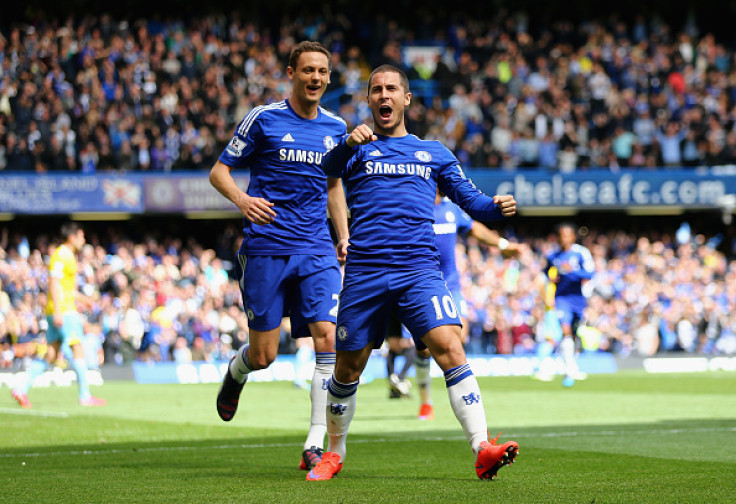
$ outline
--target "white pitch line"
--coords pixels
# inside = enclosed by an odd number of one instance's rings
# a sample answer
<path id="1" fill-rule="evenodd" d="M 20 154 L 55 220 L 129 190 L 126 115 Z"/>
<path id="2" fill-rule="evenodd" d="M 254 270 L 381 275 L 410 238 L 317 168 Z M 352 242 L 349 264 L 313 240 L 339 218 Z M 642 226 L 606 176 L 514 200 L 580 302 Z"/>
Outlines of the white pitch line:
<path id="1" fill-rule="evenodd" d="M 0 408 L 0 413 L 12 414 L 32 416 L 46 417 L 50 417 L 65 418 L 69 416 L 68 413 L 62 412 L 46 412 L 34 410 L 28 410 L 13 408 Z"/>
<path id="2" fill-rule="evenodd" d="M 724 428 L 702 428 L 658 429 L 632 430 L 610 430 L 594 432 L 564 432 L 554 433 L 556 432 L 542 433 L 531 437 L 564 437 L 587 436 L 611 436 L 623 434 L 676 434 L 687 433 L 710 432 L 736 432 L 736 427 Z"/>
<path id="3" fill-rule="evenodd" d="M 16 454 L 0 453 L 0 458 L 12 458 L 77 455 L 103 455 L 136 452 L 141 453 L 153 452 L 225 449 L 265 449 L 284 447 L 301 446 L 302 443 L 256 443 L 254 444 L 234 444 L 210 446 L 187 446 L 149 447 L 118 449 L 39 452 Z M 510 434 L 505 437 L 524 439 L 558 437 L 578 437 L 617 436 L 623 434 L 661 434 L 665 435 L 704 432 L 736 432 L 736 427 L 726 427 L 722 428 L 692 428 L 670 429 L 628 430 L 583 431 L 553 432 L 534 434 Z M 350 443 L 374 443 L 432 441 L 442 442 L 464 440 L 465 436 L 429 437 L 423 437 L 419 436 L 410 438 L 406 437 L 366 439 L 353 439 Z"/>

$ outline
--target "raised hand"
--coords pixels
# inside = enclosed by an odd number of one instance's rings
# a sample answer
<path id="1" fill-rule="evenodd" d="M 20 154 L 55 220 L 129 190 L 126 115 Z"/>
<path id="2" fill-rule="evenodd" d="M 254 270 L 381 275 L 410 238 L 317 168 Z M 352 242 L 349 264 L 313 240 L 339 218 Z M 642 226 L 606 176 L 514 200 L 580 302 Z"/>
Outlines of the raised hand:
<path id="1" fill-rule="evenodd" d="M 513 216 L 516 212 L 516 201 L 512 195 L 495 195 L 493 198 L 494 203 L 500 208 L 503 216 L 506 217 Z"/>
<path id="2" fill-rule="evenodd" d="M 363 145 L 371 142 L 377 140 L 376 136 L 371 129 L 371 128 L 364 124 L 361 124 L 354 129 L 350 134 L 346 140 L 347 147 L 353 148 L 357 145 Z"/>

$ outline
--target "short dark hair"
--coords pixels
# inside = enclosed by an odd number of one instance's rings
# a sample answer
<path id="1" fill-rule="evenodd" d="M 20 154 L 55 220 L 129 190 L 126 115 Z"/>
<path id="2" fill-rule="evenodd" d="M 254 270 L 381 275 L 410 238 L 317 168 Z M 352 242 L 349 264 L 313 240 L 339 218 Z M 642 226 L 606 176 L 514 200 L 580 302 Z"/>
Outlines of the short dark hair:
<path id="1" fill-rule="evenodd" d="M 324 54 L 327 58 L 331 70 L 331 54 L 329 50 L 324 47 L 321 43 L 314 41 L 302 41 L 292 48 L 289 58 L 289 66 L 295 70 L 300 56 L 304 53 L 311 52 L 316 52 Z"/>
<path id="2" fill-rule="evenodd" d="M 559 222 L 556 226 L 555 229 L 557 233 L 561 232 L 561 230 L 567 228 L 572 229 L 575 233 L 577 236 L 577 227 L 573 222 L 569 221 L 561 221 L 563 222 Z"/>
<path id="3" fill-rule="evenodd" d="M 400 69 L 392 65 L 388 64 L 383 64 L 385 65 L 381 65 L 372 71 L 368 80 L 368 93 L 370 93 L 370 89 L 372 84 L 372 80 L 375 74 L 379 73 L 390 72 L 397 73 L 400 78 L 400 82 L 403 88 L 405 93 L 409 93 L 410 91 L 409 83 L 408 78 L 404 72 Z"/>
<path id="4" fill-rule="evenodd" d="M 71 221 L 63 224 L 60 229 L 60 235 L 63 240 L 67 240 L 70 236 L 75 235 L 79 232 L 82 228 L 80 224 L 76 222 Z"/>

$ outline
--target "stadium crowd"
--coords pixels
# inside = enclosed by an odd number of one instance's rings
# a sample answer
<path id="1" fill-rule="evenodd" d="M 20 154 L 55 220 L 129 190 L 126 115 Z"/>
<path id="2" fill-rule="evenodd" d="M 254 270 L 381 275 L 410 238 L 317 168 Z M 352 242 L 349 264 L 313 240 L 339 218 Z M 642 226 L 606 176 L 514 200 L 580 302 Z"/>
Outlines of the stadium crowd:
<path id="1" fill-rule="evenodd" d="M 94 308 L 83 312 L 86 347 L 93 349 L 87 356 L 97 368 L 101 362 L 120 365 L 135 360 L 191 362 L 228 358 L 232 349 L 241 346 L 248 338 L 247 318 L 242 310 L 238 285 L 225 270 L 230 264 L 212 249 L 205 249 L 195 241 L 170 238 L 159 240 L 150 237 L 137 244 L 122 236 L 110 236 L 103 244 L 96 235 L 90 234 L 79 259 L 79 291 L 92 300 Z M 23 366 L 24 359 L 43 349 L 46 325 L 45 310 L 47 291 L 47 259 L 54 245 L 48 235 L 41 235 L 32 248 L 24 236 L 10 236 L 5 228 L 0 250 L 0 336 L 3 346 L 0 367 Z"/>
<path id="2" fill-rule="evenodd" d="M 581 243 L 591 251 L 596 265 L 596 274 L 583 288 L 589 302 L 578 332 L 584 350 L 609 352 L 624 357 L 633 353 L 645 356 L 671 351 L 712 355 L 736 353 L 736 284 L 736 241 L 727 255 L 717 249 L 723 236 L 707 238 L 701 234 L 694 234 L 686 222 L 678 230 L 635 233 L 619 230 L 586 230 Z M 531 257 L 523 257 L 519 260 L 502 260 L 500 254 L 470 241 L 458 245 L 458 259 L 470 316 L 469 353 L 534 354 L 538 344 L 545 340 L 543 287 L 546 280 L 541 270 L 545 265 L 544 257 L 556 243 L 554 235 L 522 238 L 534 252 Z"/>
<path id="3" fill-rule="evenodd" d="M 83 314 L 92 364 L 120 365 L 135 360 L 180 362 L 225 360 L 247 339 L 248 327 L 237 282 L 232 278 L 230 258 L 240 237 L 230 228 L 232 241 L 212 249 L 204 247 L 194 239 L 148 236 L 137 243 L 118 230 L 103 236 L 87 232 L 88 242 L 79 259 L 79 290 L 93 300 L 94 309 Z M 586 286 L 589 301 L 582 339 L 584 349 L 626 356 L 630 354 L 649 355 L 672 351 L 710 355 L 736 355 L 736 249 L 727 257 L 715 247 L 717 239 L 693 233 L 683 226 L 679 231 L 638 234 L 621 231 L 589 231 L 582 241 L 593 253 L 598 273 Z M 545 252 L 553 245 L 553 236 L 517 237 L 530 245 L 531 252 L 516 260 L 502 259 L 496 249 L 489 249 L 470 238 L 459 243 L 457 251 L 464 292 L 469 305 L 470 335 L 466 350 L 472 354 L 532 354 L 544 337 L 543 265 Z M 43 234 L 32 244 L 23 236 L 3 228 L 0 237 L 0 367 L 22 368 L 27 357 L 44 348 L 47 269 L 45 264 L 53 240 Z M 282 352 L 294 351 L 285 329 L 282 335 Z"/>
<path id="4" fill-rule="evenodd" d="M 733 129 L 736 100 L 735 52 L 708 33 L 701 33 L 693 21 L 675 29 L 656 17 L 640 17 L 628 24 L 618 18 L 575 24 L 561 20 L 531 34 L 528 16 L 500 10 L 496 16 L 486 19 L 457 15 L 446 18 L 420 14 L 407 26 L 378 15 L 367 21 L 342 14 L 297 16 L 274 29 L 272 20 L 246 19 L 236 12 L 189 19 L 122 21 L 108 15 L 72 17 L 58 21 L 4 26 L 0 32 L 0 170 L 41 173 L 64 170 L 83 172 L 147 170 L 156 171 L 209 169 L 239 121 L 252 107 L 284 98 L 290 86 L 284 68 L 293 42 L 306 39 L 323 41 L 333 53 L 332 85 L 325 100 L 352 126 L 369 119 L 362 85 L 371 67 L 378 63 L 392 63 L 405 69 L 415 84 L 415 99 L 408 116 L 409 130 L 424 138 L 440 140 L 451 149 L 465 166 L 498 169 L 540 167 L 563 172 L 587 169 L 644 168 L 733 164 L 736 160 L 736 133 Z M 403 46 L 441 47 L 435 56 L 407 62 L 402 55 Z"/>

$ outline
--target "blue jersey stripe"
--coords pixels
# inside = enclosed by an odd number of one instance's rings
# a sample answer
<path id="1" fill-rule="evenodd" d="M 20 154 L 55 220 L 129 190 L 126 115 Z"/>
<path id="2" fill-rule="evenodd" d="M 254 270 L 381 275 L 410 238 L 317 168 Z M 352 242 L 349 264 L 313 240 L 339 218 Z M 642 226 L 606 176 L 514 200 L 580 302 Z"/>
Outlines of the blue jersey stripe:
<path id="1" fill-rule="evenodd" d="M 473 375 L 472 371 L 470 367 L 468 363 L 458 366 L 447 371 L 445 373 L 446 386 L 449 387 L 454 385 L 466 378 Z"/>
<path id="2" fill-rule="evenodd" d="M 330 117 L 347 126 L 347 123 L 340 117 L 328 110 L 321 107 L 319 107 L 320 112 L 326 115 L 326 116 Z"/>
<path id="3" fill-rule="evenodd" d="M 246 136 L 250 128 L 260 114 L 267 110 L 278 110 L 287 108 L 285 101 L 283 101 L 267 105 L 257 106 L 249 112 L 241 123 L 238 129 L 238 133 L 243 136 Z"/>
<path id="4" fill-rule="evenodd" d="M 356 393 L 359 381 L 347 384 L 343 384 L 336 381 L 333 376 L 329 383 L 328 390 L 329 393 L 338 398 L 343 399 L 352 395 Z"/>
<path id="5" fill-rule="evenodd" d="M 334 364 L 335 362 L 336 356 L 335 352 L 316 352 L 316 364 Z"/>

